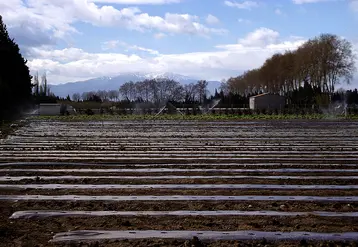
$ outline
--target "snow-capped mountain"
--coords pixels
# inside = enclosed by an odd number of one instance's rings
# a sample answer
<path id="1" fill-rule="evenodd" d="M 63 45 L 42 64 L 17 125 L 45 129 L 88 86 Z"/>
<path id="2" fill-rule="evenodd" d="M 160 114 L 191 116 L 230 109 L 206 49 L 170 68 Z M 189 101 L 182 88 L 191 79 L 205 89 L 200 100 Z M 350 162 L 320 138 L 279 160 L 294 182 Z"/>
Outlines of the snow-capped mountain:
<path id="1" fill-rule="evenodd" d="M 162 73 L 150 73 L 142 75 L 144 78 L 149 79 L 165 78 L 173 80 L 180 82 L 185 81 L 190 81 L 194 80 L 196 81 L 200 80 L 198 78 L 194 78 L 178 74 L 168 72 L 164 72 Z"/>
<path id="2" fill-rule="evenodd" d="M 147 74 L 138 72 L 140 73 L 125 73 L 110 77 L 111 76 L 104 76 L 83 81 L 73 82 L 66 83 L 57 85 L 51 85 L 51 91 L 57 96 L 61 97 L 65 97 L 68 95 L 72 96 L 75 93 L 81 93 L 90 91 L 107 90 L 118 90 L 120 86 L 126 82 L 132 81 L 134 82 L 141 81 L 147 79 L 152 79 L 165 78 L 177 81 L 184 85 L 197 82 L 200 78 L 194 78 L 178 74 L 168 72 L 162 73 L 147 73 Z M 219 89 L 220 83 L 219 81 L 209 81 L 208 89 L 212 95 L 215 91 L 215 89 Z"/>

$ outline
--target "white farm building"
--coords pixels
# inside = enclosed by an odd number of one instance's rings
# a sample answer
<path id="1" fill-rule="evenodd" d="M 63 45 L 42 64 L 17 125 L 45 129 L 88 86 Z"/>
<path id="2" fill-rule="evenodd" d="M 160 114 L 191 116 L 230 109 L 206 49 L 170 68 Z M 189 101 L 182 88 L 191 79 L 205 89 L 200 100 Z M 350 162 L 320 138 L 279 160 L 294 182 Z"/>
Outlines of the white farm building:
<path id="1" fill-rule="evenodd" d="M 39 106 L 39 115 L 60 115 L 61 108 L 61 104 L 42 103 L 41 103 Z"/>
<path id="2" fill-rule="evenodd" d="M 251 110 L 260 109 L 266 109 L 275 110 L 275 109 L 279 110 L 284 108 L 286 103 L 286 97 L 282 96 L 276 94 L 264 93 L 254 96 L 250 97 L 249 102 L 249 106 Z"/>
<path id="3" fill-rule="evenodd" d="M 38 114 L 41 115 L 48 115 L 46 116 L 55 115 L 60 115 L 65 113 L 68 112 L 68 114 L 75 114 L 76 112 L 74 108 L 72 106 L 64 104 L 50 103 L 41 103 L 39 106 L 38 110 Z"/>

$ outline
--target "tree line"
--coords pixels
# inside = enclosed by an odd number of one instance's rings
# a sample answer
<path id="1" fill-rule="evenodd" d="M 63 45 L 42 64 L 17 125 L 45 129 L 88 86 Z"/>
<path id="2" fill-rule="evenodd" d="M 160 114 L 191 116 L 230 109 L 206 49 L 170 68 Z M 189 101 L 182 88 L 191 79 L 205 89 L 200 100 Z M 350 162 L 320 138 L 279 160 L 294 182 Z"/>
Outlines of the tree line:
<path id="1" fill-rule="evenodd" d="M 221 100 L 217 107 L 228 108 L 243 108 L 248 107 L 250 97 L 258 94 L 250 91 L 248 94 L 239 94 L 226 91 L 224 87 L 216 91 L 212 96 L 205 93 L 202 94 L 202 99 L 200 102 L 200 92 L 207 92 L 205 85 L 198 82 L 185 85 L 175 84 L 182 88 L 184 94 L 173 95 L 180 90 L 170 90 L 162 92 L 162 97 L 157 100 L 161 103 L 169 102 L 178 107 L 183 107 L 183 104 L 189 107 L 202 104 L 209 104 L 214 100 Z M 324 91 L 319 87 L 312 86 L 306 82 L 304 85 L 292 91 L 290 97 L 290 103 L 289 108 L 310 108 L 314 105 L 319 106 L 327 106 L 332 103 L 338 102 L 345 103 L 349 105 L 354 104 L 358 105 L 358 93 L 357 89 L 351 90 L 347 90 L 339 89 L 329 95 L 324 93 Z M 81 93 L 82 95 L 78 93 L 73 94 L 72 99 L 74 101 L 104 102 L 109 101 L 121 103 L 122 106 L 130 107 L 130 103 L 141 103 L 146 102 L 151 103 L 155 102 L 151 95 L 159 95 L 159 92 L 148 93 L 148 99 L 146 94 L 143 94 L 147 91 L 138 90 L 136 85 L 140 85 L 142 82 L 135 83 L 129 82 L 130 83 L 123 84 L 120 90 L 101 90 Z M 199 85 L 204 85 L 201 91 L 200 89 Z M 67 96 L 67 100 L 71 100 L 70 96 Z M 165 85 L 165 79 L 162 79 L 162 80 Z"/>
<path id="2" fill-rule="evenodd" d="M 202 103 L 207 99 L 208 93 L 208 81 L 203 80 L 193 83 L 182 85 L 178 82 L 167 78 L 159 78 L 155 79 L 151 79 L 135 82 L 131 81 L 127 82 L 120 86 L 119 90 L 104 90 L 85 92 L 81 94 L 79 93 L 72 94 L 72 101 L 105 101 L 107 100 L 118 101 L 120 97 L 122 100 L 132 102 L 151 102 L 155 104 L 160 104 L 164 102 L 195 102 Z"/>
<path id="3" fill-rule="evenodd" d="M 32 93 L 31 94 L 32 86 L 31 82 L 32 78 L 27 64 L 27 60 L 21 55 L 19 47 L 14 40 L 10 38 L 6 27 L 0 14 L 0 87 L 0 120 L 5 120 L 20 114 L 31 101 Z"/>
<path id="4" fill-rule="evenodd" d="M 303 88 L 310 88 L 318 94 L 333 94 L 338 84 L 344 82 L 349 84 L 353 77 L 355 70 L 355 56 L 350 42 L 335 35 L 329 34 L 323 34 L 319 36 L 309 40 L 293 51 L 287 51 L 283 53 L 278 53 L 267 59 L 261 67 L 244 72 L 243 74 L 229 79 L 224 86 L 224 90 L 231 93 L 244 96 L 249 94 L 270 93 L 275 93 L 291 97 L 294 92 L 302 91 Z"/>
<path id="5" fill-rule="evenodd" d="M 117 90 L 107 90 L 109 91 L 103 90 L 97 90 L 99 91 L 95 91 L 83 92 L 82 94 L 78 93 L 74 93 L 72 96 L 72 100 L 75 101 L 81 101 L 79 100 L 88 101 L 105 101 L 109 100 L 114 101 L 118 101 L 119 99 L 119 91 Z M 70 99 L 70 96 L 68 96 L 67 99 Z"/>
<path id="6" fill-rule="evenodd" d="M 146 80 L 138 82 L 127 82 L 120 87 L 119 92 L 122 99 L 132 102 L 159 102 L 166 101 L 190 103 L 202 103 L 213 98 L 220 98 L 222 103 L 226 105 L 248 105 L 250 96 L 256 95 L 262 93 L 273 93 L 283 95 L 288 98 L 290 105 L 327 105 L 335 100 L 339 99 L 336 88 L 340 83 L 350 83 L 356 70 L 355 63 L 356 58 L 353 52 L 352 44 L 346 40 L 335 35 L 329 34 L 323 34 L 319 36 L 309 40 L 293 51 L 287 51 L 283 53 L 277 53 L 267 59 L 261 67 L 247 71 L 237 77 L 233 77 L 222 83 L 221 88 L 212 97 L 208 99 L 207 88 L 208 83 L 204 80 L 186 85 L 182 85 L 178 82 L 166 79 L 160 79 Z M 107 95 L 99 92 L 98 95 L 102 100 L 107 98 L 112 99 L 107 91 Z M 112 98 L 116 98 L 117 92 L 112 92 Z M 80 98 L 78 94 L 73 98 Z M 90 97 L 82 97 L 83 100 Z"/>

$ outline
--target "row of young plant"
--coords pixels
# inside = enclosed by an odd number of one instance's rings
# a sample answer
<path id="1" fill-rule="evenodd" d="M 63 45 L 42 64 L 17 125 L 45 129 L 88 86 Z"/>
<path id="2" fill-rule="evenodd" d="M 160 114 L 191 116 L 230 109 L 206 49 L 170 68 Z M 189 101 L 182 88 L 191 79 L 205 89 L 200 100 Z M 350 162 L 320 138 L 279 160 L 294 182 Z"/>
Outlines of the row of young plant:
<path id="1" fill-rule="evenodd" d="M 350 107 L 345 110 L 343 106 L 337 110 L 330 110 L 323 108 L 294 108 L 272 109 L 258 109 L 252 110 L 247 108 L 245 109 L 236 108 L 214 109 L 208 111 L 202 110 L 198 108 L 187 108 L 184 110 L 170 109 L 166 109 L 161 112 L 163 114 L 199 115 L 203 114 L 216 115 L 282 115 L 299 115 L 322 114 L 337 114 L 358 115 L 358 107 Z M 108 107 L 103 107 L 99 109 L 77 109 L 78 114 L 91 115 L 105 114 L 112 115 L 157 115 L 160 109 L 151 108 L 143 109 L 127 108 L 129 109 L 115 109 Z"/>
<path id="2" fill-rule="evenodd" d="M 37 116 L 32 118 L 35 120 L 62 121 L 72 121 L 76 122 L 87 121 L 113 121 L 120 120 L 118 121 L 129 120 L 184 120 L 207 121 L 225 121 L 254 120 L 326 120 L 345 120 L 343 119 L 352 120 L 358 120 L 358 116 L 356 115 L 347 116 L 343 115 L 310 114 L 303 115 L 299 114 L 282 114 L 274 115 L 262 114 L 240 115 L 235 114 L 221 115 L 212 115 L 208 114 L 202 115 L 170 115 L 166 114 L 162 115 L 114 115 L 103 114 L 105 115 L 79 115 L 57 116 Z"/>

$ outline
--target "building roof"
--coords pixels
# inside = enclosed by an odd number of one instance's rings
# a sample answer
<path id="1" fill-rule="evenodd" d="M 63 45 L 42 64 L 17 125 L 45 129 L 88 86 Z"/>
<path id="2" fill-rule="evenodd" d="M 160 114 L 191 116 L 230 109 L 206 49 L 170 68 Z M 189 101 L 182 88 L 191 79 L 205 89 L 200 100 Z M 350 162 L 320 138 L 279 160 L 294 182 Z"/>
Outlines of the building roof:
<path id="1" fill-rule="evenodd" d="M 272 95 L 281 97 L 285 97 L 277 94 L 269 93 L 261 93 L 263 94 L 254 95 L 256 96 L 252 96 L 249 98 L 254 98 L 263 96 L 268 95 Z"/>
<path id="2" fill-rule="evenodd" d="M 270 94 L 268 93 L 263 93 L 261 94 L 260 94 L 253 96 L 249 97 L 251 98 L 252 97 L 253 98 L 262 96 Z"/>

